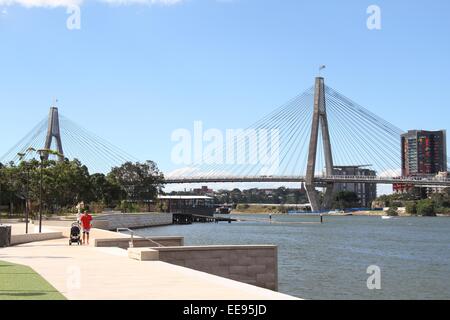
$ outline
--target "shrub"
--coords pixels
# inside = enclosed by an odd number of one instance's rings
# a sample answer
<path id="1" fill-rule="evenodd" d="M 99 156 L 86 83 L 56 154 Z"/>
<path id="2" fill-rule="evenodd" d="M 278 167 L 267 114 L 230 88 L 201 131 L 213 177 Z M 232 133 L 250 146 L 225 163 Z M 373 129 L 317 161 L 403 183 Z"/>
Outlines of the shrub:
<path id="1" fill-rule="evenodd" d="M 424 216 L 436 216 L 435 209 L 435 205 L 433 201 L 429 199 L 424 199 L 426 200 L 420 200 L 417 204 L 417 214 Z"/>
<path id="2" fill-rule="evenodd" d="M 387 215 L 390 216 L 398 216 L 398 208 L 396 207 L 390 207 L 387 212 Z"/>
<path id="3" fill-rule="evenodd" d="M 401 201 L 395 200 L 397 201 L 392 201 L 391 206 L 399 208 L 397 207 L 403 207 L 403 202 Z"/>
<path id="4" fill-rule="evenodd" d="M 406 205 L 406 213 L 414 215 L 418 214 L 417 213 L 417 206 L 415 202 L 408 202 Z"/>
<path id="5" fill-rule="evenodd" d="M 437 213 L 446 214 L 450 214 L 450 207 L 440 207 L 442 208 L 437 208 L 436 211 Z"/>

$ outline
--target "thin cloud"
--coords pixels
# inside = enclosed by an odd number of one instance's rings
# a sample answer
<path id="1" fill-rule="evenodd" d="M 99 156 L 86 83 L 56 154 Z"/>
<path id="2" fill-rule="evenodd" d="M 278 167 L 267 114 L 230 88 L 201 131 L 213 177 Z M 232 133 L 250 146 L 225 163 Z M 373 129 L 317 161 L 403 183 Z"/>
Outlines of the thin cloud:
<path id="1" fill-rule="evenodd" d="M 27 8 L 55 8 L 62 7 L 81 6 L 84 0 L 0 0 L 0 6 L 9 6 L 18 5 Z M 177 4 L 182 2 L 184 0 L 96 0 L 96 1 L 104 3 L 111 5 L 121 6 L 122 5 L 166 5 L 168 6 Z"/>
<path id="2" fill-rule="evenodd" d="M 63 7 L 78 6 L 82 4 L 83 0 L 0 0 L 0 6 L 8 6 L 19 5 L 26 8 L 52 8 Z"/>
<path id="3" fill-rule="evenodd" d="M 153 5 L 157 4 L 162 5 L 174 5 L 182 2 L 184 0 L 98 0 L 101 2 L 107 3 L 113 5 Z"/>

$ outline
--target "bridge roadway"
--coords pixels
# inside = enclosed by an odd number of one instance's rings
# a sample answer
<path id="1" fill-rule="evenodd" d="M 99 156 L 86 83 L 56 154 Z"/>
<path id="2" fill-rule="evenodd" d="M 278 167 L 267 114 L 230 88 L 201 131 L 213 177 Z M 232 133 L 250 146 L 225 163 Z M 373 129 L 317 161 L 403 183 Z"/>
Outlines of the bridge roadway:
<path id="1" fill-rule="evenodd" d="M 416 186 L 441 187 L 450 187 L 450 179 L 436 178 L 408 177 L 385 177 L 369 176 L 336 175 L 332 176 L 319 176 L 315 177 L 315 182 L 318 184 L 325 184 L 330 182 L 339 183 L 362 183 L 385 184 L 395 184 L 399 183 L 406 184 L 411 184 Z M 305 176 L 199 176 L 197 177 L 169 177 L 164 180 L 166 184 L 206 183 L 235 183 L 246 182 L 250 183 L 263 182 L 305 182 Z"/>

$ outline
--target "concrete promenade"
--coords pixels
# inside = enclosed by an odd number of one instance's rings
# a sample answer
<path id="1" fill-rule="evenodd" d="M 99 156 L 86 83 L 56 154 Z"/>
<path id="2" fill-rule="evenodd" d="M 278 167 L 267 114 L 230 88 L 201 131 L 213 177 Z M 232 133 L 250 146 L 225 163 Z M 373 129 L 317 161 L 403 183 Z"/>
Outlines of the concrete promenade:
<path id="1" fill-rule="evenodd" d="M 31 243 L 0 249 L 0 260 L 29 266 L 41 275 L 68 299 L 79 300 L 226 300 L 290 300 L 296 298 L 269 290 L 216 276 L 186 268 L 159 261 L 138 261 L 128 258 L 127 251 L 117 248 L 98 248 L 93 246 L 96 237 L 100 238 L 116 236 L 121 238 L 126 236 L 111 232 L 94 229 L 89 246 L 73 246 L 69 247 L 67 238 Z M 60 231 L 64 228 L 52 227 L 50 231 Z"/>

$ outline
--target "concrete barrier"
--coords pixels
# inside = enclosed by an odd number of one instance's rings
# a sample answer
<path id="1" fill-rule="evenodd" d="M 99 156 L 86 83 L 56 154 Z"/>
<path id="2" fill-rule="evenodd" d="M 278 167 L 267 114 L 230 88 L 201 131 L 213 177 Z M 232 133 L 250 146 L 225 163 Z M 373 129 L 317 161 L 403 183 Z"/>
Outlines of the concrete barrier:
<path id="1" fill-rule="evenodd" d="M 151 241 L 154 241 L 166 247 L 183 246 L 184 244 L 184 237 L 178 237 L 174 236 L 174 237 L 169 236 L 167 237 L 148 237 L 149 240 L 142 238 L 135 237 L 133 241 L 135 248 L 145 248 L 145 247 L 149 248 L 157 246 Z M 125 238 L 95 238 L 95 247 L 118 247 L 124 249 L 128 249 L 131 238 L 127 237 Z"/>
<path id="2" fill-rule="evenodd" d="M 12 235 L 11 238 L 11 245 L 16 245 L 34 242 L 51 240 L 63 238 L 63 233 L 61 232 L 47 232 L 43 233 L 34 233 L 28 234 Z"/>
<path id="3" fill-rule="evenodd" d="M 148 248 L 129 248 L 128 251 L 128 257 L 135 260 L 142 261 L 159 261 L 159 251 L 157 250 L 152 249 Z"/>
<path id="4" fill-rule="evenodd" d="M 277 291 L 278 289 L 278 260 L 277 246 L 269 245 L 239 245 L 235 246 L 200 246 L 178 247 L 157 247 L 149 249 L 151 252 L 141 249 L 135 248 L 129 249 L 129 256 L 134 259 L 140 260 L 144 260 L 148 257 L 155 260 L 155 253 L 152 251 L 158 251 L 158 256 L 159 260 L 165 262 L 204 272 L 264 288 Z"/>
<path id="5" fill-rule="evenodd" d="M 95 228 L 103 230 L 110 230 L 110 222 L 107 220 L 95 220 L 95 218 L 92 222 L 92 227 Z"/>
<path id="6" fill-rule="evenodd" d="M 115 214 L 101 215 L 94 217 L 93 223 L 96 228 L 108 230 L 115 230 L 118 228 L 142 228 L 156 226 L 171 225 L 173 222 L 173 215 L 170 213 L 140 213 L 138 214 Z"/>

